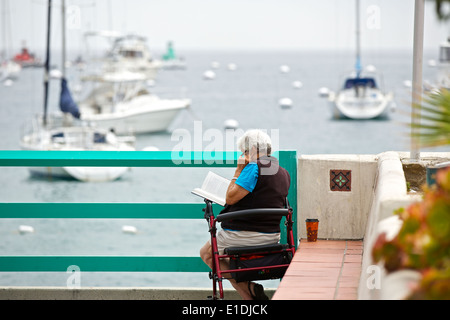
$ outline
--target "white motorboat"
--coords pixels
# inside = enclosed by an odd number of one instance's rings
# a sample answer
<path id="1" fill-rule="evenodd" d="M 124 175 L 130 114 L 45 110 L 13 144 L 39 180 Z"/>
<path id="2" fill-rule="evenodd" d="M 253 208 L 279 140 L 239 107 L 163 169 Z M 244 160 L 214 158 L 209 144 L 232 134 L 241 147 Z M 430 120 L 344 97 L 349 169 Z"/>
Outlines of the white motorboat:
<path id="1" fill-rule="evenodd" d="M 150 93 L 146 87 L 145 82 L 146 76 L 140 73 L 122 72 L 116 72 L 112 73 L 105 73 L 99 76 L 92 76 L 83 78 L 84 81 L 91 81 L 95 87 L 89 92 L 87 97 L 78 103 L 81 120 L 95 123 L 96 126 L 108 129 L 113 129 L 117 133 L 123 134 L 132 133 L 145 133 L 162 131 L 166 130 L 180 111 L 186 108 L 190 105 L 190 99 L 163 99 L 154 94 Z"/>
<path id="2" fill-rule="evenodd" d="M 146 38 L 142 36 L 132 34 L 126 35 L 121 35 L 109 32 L 89 32 L 84 36 L 99 36 L 114 40 L 111 47 L 108 52 L 107 56 L 102 61 L 102 72 L 119 74 L 124 71 L 126 72 L 141 73 L 145 75 L 147 79 L 155 79 L 157 75 L 158 71 L 161 67 L 161 62 L 154 59 L 150 50 L 146 43 Z"/>
<path id="3" fill-rule="evenodd" d="M 363 74 L 363 69 L 361 64 L 360 43 L 359 0 L 356 0 L 356 58 L 355 71 L 350 77 L 346 78 L 342 87 L 336 92 L 329 92 L 328 99 L 331 104 L 334 118 L 348 118 L 358 120 L 372 119 L 382 117 L 387 117 L 389 111 L 393 110 L 391 103 L 393 102 L 393 94 L 384 92 L 379 86 L 381 81 L 379 81 L 380 77 L 373 72 L 367 74 Z"/>

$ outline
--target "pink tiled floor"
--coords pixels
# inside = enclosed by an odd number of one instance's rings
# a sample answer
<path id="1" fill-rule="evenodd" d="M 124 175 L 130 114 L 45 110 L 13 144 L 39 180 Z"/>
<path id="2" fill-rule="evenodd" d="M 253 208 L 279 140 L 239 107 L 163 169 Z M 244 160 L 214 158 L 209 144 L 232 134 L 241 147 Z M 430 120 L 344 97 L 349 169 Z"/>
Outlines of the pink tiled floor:
<path id="1" fill-rule="evenodd" d="M 330 240 L 319 240 L 316 242 L 307 242 L 306 239 L 302 239 L 293 260 L 281 282 L 273 297 L 274 300 L 294 300 L 313 299 L 328 300 L 332 299 L 339 300 L 357 300 L 357 291 L 361 270 L 363 245 L 362 241 Z"/>

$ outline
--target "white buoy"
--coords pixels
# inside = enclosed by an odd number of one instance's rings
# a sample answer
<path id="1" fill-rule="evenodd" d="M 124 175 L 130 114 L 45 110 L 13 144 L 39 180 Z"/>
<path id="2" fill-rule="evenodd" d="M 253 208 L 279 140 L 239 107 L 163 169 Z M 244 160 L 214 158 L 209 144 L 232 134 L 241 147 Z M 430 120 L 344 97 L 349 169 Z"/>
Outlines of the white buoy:
<path id="1" fill-rule="evenodd" d="M 397 108 L 397 105 L 393 100 L 390 104 L 390 111 L 392 112 L 396 112 Z"/>
<path id="2" fill-rule="evenodd" d="M 290 71 L 290 67 L 286 65 L 281 65 L 280 68 L 280 72 L 283 73 L 289 73 Z"/>
<path id="3" fill-rule="evenodd" d="M 61 71 L 57 69 L 53 69 L 51 70 L 50 71 L 50 77 L 53 79 L 61 79 L 62 77 L 63 76 Z"/>
<path id="4" fill-rule="evenodd" d="M 321 87 L 318 91 L 319 96 L 322 97 L 328 97 L 330 93 L 330 90 L 329 89 L 325 87 Z"/>
<path id="5" fill-rule="evenodd" d="M 289 98 L 281 98 L 279 101 L 279 103 L 280 107 L 285 108 L 291 108 L 293 104 L 293 101 Z"/>
<path id="6" fill-rule="evenodd" d="M 301 81 L 294 81 L 292 84 L 293 88 L 296 89 L 300 89 L 304 86 L 303 85 Z"/>
<path id="7" fill-rule="evenodd" d="M 410 88 L 412 87 L 412 81 L 410 80 L 405 80 L 404 79 L 403 84 L 405 87 Z"/>
<path id="8" fill-rule="evenodd" d="M 228 70 L 231 71 L 235 71 L 237 69 L 237 65 L 234 63 L 229 63 L 227 67 Z"/>
<path id="9" fill-rule="evenodd" d="M 14 84 L 13 80 L 9 79 L 6 79 L 3 83 L 3 84 L 5 87 L 9 87 L 13 85 Z"/>
<path id="10" fill-rule="evenodd" d="M 367 65 L 365 68 L 366 71 L 372 73 L 376 72 L 377 69 L 376 68 L 374 65 Z"/>
<path id="11" fill-rule="evenodd" d="M 34 232 L 34 228 L 32 226 L 24 225 L 20 225 L 18 229 L 19 233 L 21 234 L 32 233 Z"/>
<path id="12" fill-rule="evenodd" d="M 144 147 L 141 151 L 159 151 L 159 148 L 158 148 L 154 146 L 148 146 Z"/>
<path id="13" fill-rule="evenodd" d="M 239 122 L 237 120 L 233 119 L 228 119 L 224 121 L 224 128 L 227 129 L 237 129 L 239 126 Z"/>
<path id="14" fill-rule="evenodd" d="M 122 232 L 128 234 L 136 234 L 137 232 L 137 228 L 135 226 L 125 225 L 123 226 L 122 227 Z"/>
<path id="15" fill-rule="evenodd" d="M 220 63 L 216 61 L 214 61 L 210 63 L 211 67 L 211 68 L 216 69 L 220 68 Z"/>
<path id="16" fill-rule="evenodd" d="M 80 83 L 76 83 L 78 84 L 75 84 L 73 88 L 73 92 L 78 94 L 82 92 L 83 88 L 81 84 Z"/>
<path id="17" fill-rule="evenodd" d="M 436 60 L 432 59 L 431 59 L 429 60 L 428 61 L 428 66 L 431 67 L 436 67 L 437 65 L 437 64 Z"/>
<path id="18" fill-rule="evenodd" d="M 203 79 L 207 80 L 211 80 L 215 79 L 215 75 L 214 71 L 210 70 L 208 70 L 203 73 Z"/>
<path id="19" fill-rule="evenodd" d="M 149 79 L 146 81 L 146 85 L 149 87 L 154 87 L 155 85 L 155 80 L 153 79 Z"/>

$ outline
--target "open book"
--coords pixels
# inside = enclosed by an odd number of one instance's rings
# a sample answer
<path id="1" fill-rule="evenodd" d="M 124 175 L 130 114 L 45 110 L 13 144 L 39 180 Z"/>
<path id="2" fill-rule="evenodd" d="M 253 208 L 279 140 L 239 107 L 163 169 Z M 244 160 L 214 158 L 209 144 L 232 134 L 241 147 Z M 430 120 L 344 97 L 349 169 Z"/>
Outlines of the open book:
<path id="1" fill-rule="evenodd" d="M 225 205 L 226 192 L 230 183 L 230 180 L 220 176 L 210 171 L 209 171 L 201 187 L 202 188 L 196 188 L 191 192 L 194 194 L 207 199 L 220 205 L 223 206 Z"/>

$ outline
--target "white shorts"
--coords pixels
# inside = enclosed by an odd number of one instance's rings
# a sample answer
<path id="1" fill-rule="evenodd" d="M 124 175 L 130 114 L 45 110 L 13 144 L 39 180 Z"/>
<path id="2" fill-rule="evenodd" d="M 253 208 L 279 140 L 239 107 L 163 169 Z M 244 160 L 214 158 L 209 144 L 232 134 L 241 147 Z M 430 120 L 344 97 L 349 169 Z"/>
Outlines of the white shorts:
<path id="1" fill-rule="evenodd" d="M 240 231 L 224 230 L 222 229 L 217 232 L 216 236 L 219 254 L 222 255 L 224 254 L 224 249 L 230 247 L 237 247 L 254 246 L 279 243 L 280 239 L 280 233 L 264 233 L 249 231 Z"/>

